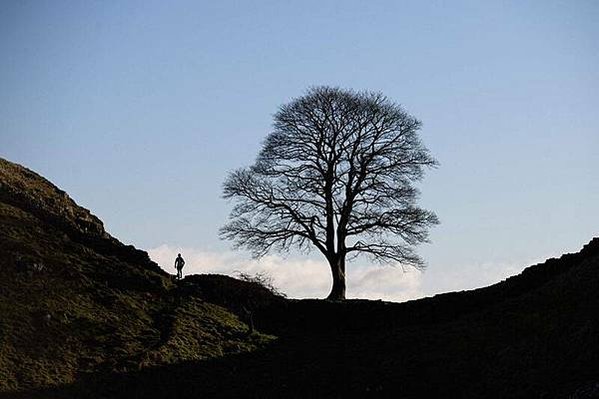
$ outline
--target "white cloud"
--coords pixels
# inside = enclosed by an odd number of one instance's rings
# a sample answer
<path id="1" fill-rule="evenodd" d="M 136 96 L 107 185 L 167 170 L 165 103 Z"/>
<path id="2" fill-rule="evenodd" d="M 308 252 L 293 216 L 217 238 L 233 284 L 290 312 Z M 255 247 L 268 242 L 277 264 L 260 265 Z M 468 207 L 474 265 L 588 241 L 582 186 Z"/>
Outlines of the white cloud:
<path id="1" fill-rule="evenodd" d="M 184 274 L 216 273 L 234 276 L 237 270 L 251 275 L 265 271 L 273 280 L 275 286 L 290 297 L 297 298 L 315 297 L 322 298 L 328 294 L 331 284 L 330 272 L 326 261 L 307 258 L 284 258 L 273 254 L 258 260 L 244 258 L 241 254 L 230 252 L 217 253 L 189 248 L 179 248 L 165 244 L 148 251 L 151 258 L 164 268 L 168 273 L 174 273 L 174 260 L 179 251 L 186 260 Z M 393 301 L 403 301 L 424 296 L 421 290 L 421 273 L 416 271 L 404 271 L 400 268 L 388 267 L 376 265 L 350 264 L 347 267 L 347 297 L 354 298 L 379 299 Z"/>
<path id="2" fill-rule="evenodd" d="M 422 280 L 423 274 L 415 269 L 407 269 L 404 271 L 401 267 L 397 267 L 374 265 L 361 266 L 352 268 L 350 264 L 348 274 L 348 286 L 349 292 L 359 298 L 378 299 L 393 301 L 403 301 L 420 298 L 426 295 L 422 290 Z"/>
<path id="3" fill-rule="evenodd" d="M 493 284 L 518 273 L 531 264 L 539 263 L 540 259 L 519 262 L 510 260 L 482 262 L 471 262 L 453 266 L 449 265 L 433 264 L 423 273 L 413 269 L 361 263 L 350 263 L 347 267 L 347 298 L 380 299 L 390 301 L 405 301 L 444 292 L 477 288 Z M 237 271 L 253 275 L 264 272 L 273 278 L 273 285 L 291 298 L 324 298 L 329 292 L 331 285 L 330 271 L 326 261 L 307 257 L 293 257 L 285 258 L 271 254 L 259 260 L 244 257 L 244 253 L 232 252 L 217 252 L 205 251 L 192 248 L 181 248 L 165 244 L 148 251 L 151 258 L 164 268 L 168 273 L 175 273 L 174 260 L 179 251 L 186 260 L 184 274 L 197 274 L 214 273 L 235 276 Z"/>

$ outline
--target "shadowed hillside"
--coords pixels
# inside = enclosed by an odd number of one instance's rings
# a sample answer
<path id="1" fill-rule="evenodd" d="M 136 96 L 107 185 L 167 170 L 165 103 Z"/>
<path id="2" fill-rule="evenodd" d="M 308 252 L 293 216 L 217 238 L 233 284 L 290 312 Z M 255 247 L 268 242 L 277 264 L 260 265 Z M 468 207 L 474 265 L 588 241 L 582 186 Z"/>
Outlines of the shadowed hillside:
<path id="1" fill-rule="evenodd" d="M 106 233 L 100 220 L 76 204 L 62 191 L 30 170 L 0 159 L 0 390 L 21 390 L 70 383 L 86 373 L 119 371 L 123 372 L 186 360 L 198 360 L 258 349 L 273 338 L 259 334 L 247 337 L 247 326 L 225 308 L 208 303 L 197 297 L 182 301 L 172 278 L 151 261 L 146 253 L 124 245 Z"/>
<path id="2" fill-rule="evenodd" d="M 498 397 L 546 398 L 557 397 L 587 398 L 599 396 L 599 238 L 595 238 L 577 254 L 569 254 L 526 269 L 523 273 L 487 288 L 446 294 L 405 303 L 359 300 L 341 302 L 285 299 L 256 284 L 218 275 L 189 276 L 177 284 L 142 252 L 122 244 L 105 232 L 101 222 L 53 185 L 27 169 L 0 159 L 0 390 L 13 397 L 250 397 L 257 398 L 300 397 Z M 247 334 L 249 322 L 260 332 Z"/>

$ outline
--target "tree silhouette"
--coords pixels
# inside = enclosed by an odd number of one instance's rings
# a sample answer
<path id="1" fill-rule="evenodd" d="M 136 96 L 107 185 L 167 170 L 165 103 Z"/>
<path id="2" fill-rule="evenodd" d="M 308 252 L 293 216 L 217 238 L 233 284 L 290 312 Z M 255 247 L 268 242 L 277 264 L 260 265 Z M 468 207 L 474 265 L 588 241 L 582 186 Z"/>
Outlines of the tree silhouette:
<path id="1" fill-rule="evenodd" d="M 415 206 L 419 193 L 413 184 L 422 178 L 425 167 L 435 167 L 436 162 L 417 136 L 422 123 L 381 93 L 356 91 L 327 87 L 311 88 L 304 96 L 282 105 L 274 117 L 273 130 L 266 138 L 254 166 L 231 172 L 224 183 L 223 197 L 236 201 L 229 221 L 220 231 L 221 237 L 234 241 L 236 248 L 247 248 L 258 258 L 273 250 L 285 252 L 292 248 L 309 250 L 315 247 L 325 256 L 330 266 L 333 282 L 328 299 L 345 299 L 346 260 L 364 253 L 381 262 L 390 261 L 419 268 L 424 267 L 424 263 L 414 250 L 415 245 L 427 241 L 429 226 L 439 223 L 435 214 Z"/>

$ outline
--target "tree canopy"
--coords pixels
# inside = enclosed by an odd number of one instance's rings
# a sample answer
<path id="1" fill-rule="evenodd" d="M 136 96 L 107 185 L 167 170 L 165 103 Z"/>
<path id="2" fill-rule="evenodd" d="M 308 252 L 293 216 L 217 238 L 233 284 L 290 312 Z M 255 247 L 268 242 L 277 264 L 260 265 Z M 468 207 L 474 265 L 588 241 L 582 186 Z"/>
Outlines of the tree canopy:
<path id="1" fill-rule="evenodd" d="M 221 230 L 221 237 L 234 241 L 236 247 L 248 249 L 258 258 L 272 250 L 287 251 L 292 248 L 307 250 L 315 248 L 325 256 L 331 268 L 333 285 L 329 299 L 345 298 L 345 259 L 366 254 L 375 260 L 422 268 L 424 263 L 414 250 L 415 246 L 428 240 L 429 227 L 439 222 L 435 214 L 416 205 L 419 193 L 414 183 L 422 179 L 425 169 L 436 166 L 436 161 L 422 143 L 418 134 L 422 123 L 381 93 L 356 91 L 327 87 L 315 87 L 302 96 L 282 106 L 274 116 L 273 130 L 266 138 L 254 165 L 230 173 L 224 184 L 224 197 L 236 201 L 228 222 Z"/>

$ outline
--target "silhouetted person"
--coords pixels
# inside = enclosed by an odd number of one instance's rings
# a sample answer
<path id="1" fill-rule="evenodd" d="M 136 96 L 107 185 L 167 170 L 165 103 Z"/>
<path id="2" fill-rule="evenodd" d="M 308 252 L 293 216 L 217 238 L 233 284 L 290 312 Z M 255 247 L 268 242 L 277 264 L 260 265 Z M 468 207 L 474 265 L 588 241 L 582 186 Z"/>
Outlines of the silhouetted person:
<path id="1" fill-rule="evenodd" d="M 182 279 L 182 270 L 185 263 L 185 262 L 180 253 L 179 253 L 175 261 L 175 267 L 177 270 L 177 278 L 178 280 Z"/>

